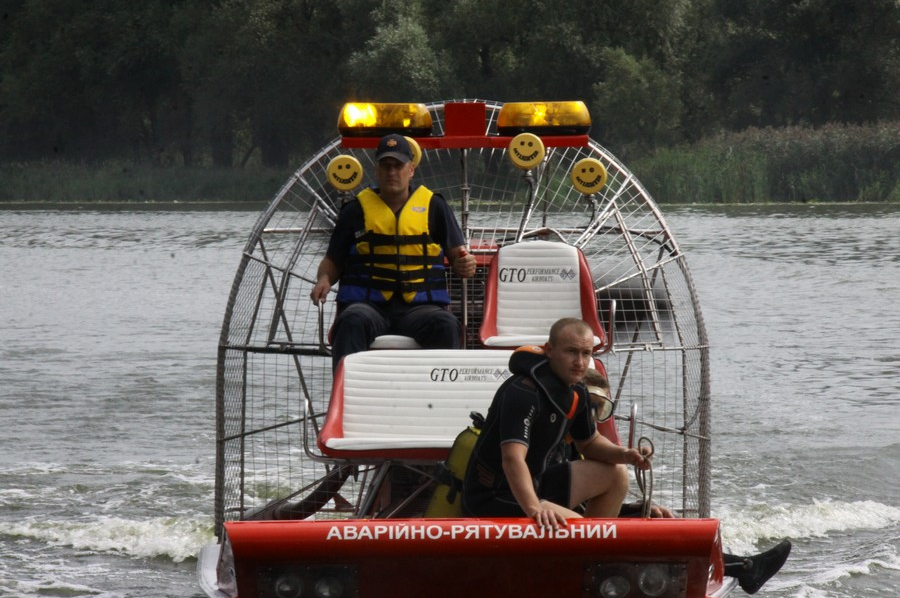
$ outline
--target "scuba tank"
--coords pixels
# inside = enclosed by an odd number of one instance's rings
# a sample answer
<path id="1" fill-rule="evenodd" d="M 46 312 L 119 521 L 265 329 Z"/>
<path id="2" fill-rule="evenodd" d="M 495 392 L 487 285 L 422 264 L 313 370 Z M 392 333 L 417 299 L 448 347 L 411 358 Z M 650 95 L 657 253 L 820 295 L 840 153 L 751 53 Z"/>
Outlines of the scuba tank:
<path id="1" fill-rule="evenodd" d="M 447 461 L 438 466 L 437 478 L 438 482 L 425 513 L 425 517 L 432 518 L 455 518 L 462 517 L 461 498 L 462 484 L 470 457 L 484 423 L 484 417 L 479 413 L 473 411 L 470 415 L 473 423 L 458 434 L 452 446 Z"/>

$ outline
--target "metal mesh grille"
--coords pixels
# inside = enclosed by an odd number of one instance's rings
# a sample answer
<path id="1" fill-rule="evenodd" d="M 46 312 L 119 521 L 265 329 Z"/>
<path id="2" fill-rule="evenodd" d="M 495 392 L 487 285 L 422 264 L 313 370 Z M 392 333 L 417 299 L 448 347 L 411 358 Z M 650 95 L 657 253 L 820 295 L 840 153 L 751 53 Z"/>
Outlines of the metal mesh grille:
<path id="1" fill-rule="evenodd" d="M 657 427 L 638 425 L 638 434 L 651 438 L 657 450 L 654 460 L 654 498 L 692 517 L 709 515 L 708 352 L 704 327 L 685 259 L 651 197 L 629 171 L 602 147 L 592 141 L 586 148 L 548 148 L 544 164 L 528 175 L 514 168 L 502 149 L 471 149 L 464 158 L 460 150 L 426 150 L 414 179 L 445 196 L 455 209 L 474 252 L 487 254 L 495 247 L 537 233 L 581 247 L 591 265 L 601 317 L 605 323 L 611 301 L 617 302 L 613 351 L 602 356 L 623 415 L 633 401 L 640 403 L 639 419 Z M 373 170 L 371 151 L 342 149 L 336 139 L 296 171 L 256 222 L 238 269 L 222 329 L 217 390 L 218 446 L 216 525 L 219 531 L 223 521 L 247 517 L 251 510 L 273 499 L 301 493 L 333 466 L 313 459 L 315 439 L 331 388 L 330 356 L 318 354 L 318 316 L 308 297 L 343 197 L 327 184 L 325 170 L 331 159 L 346 152 L 358 158 L 368 178 Z M 474 280 L 449 280 L 456 314 L 467 319 L 466 346 L 476 348 L 480 324 L 486 267 L 480 267 Z M 588 156 L 601 160 L 608 172 L 607 184 L 592 199 L 574 191 L 568 176 L 577 161 Z M 443 104 L 430 105 L 437 135 L 443 131 Z M 534 209 L 526 223 L 522 219 L 530 197 L 527 175 L 535 182 Z M 494 133 L 498 104 L 487 103 L 488 133 Z M 335 303 L 326 302 L 323 315 L 326 331 L 333 320 Z M 363 475 L 342 493 L 352 495 L 365 480 Z M 470 190 L 467 213 L 462 211 L 464 182 Z M 462 309 L 463 283 L 467 301 Z M 623 440 L 628 432 L 620 422 Z"/>

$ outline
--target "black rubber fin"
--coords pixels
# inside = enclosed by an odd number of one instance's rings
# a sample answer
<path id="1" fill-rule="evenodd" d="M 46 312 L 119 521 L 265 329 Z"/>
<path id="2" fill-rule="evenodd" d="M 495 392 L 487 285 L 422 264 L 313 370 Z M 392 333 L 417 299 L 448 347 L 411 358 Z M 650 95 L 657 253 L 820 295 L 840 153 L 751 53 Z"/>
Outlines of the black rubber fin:
<path id="1" fill-rule="evenodd" d="M 783 540 L 778 544 L 765 552 L 749 557 L 741 557 L 730 555 L 725 555 L 725 574 L 737 578 L 740 587 L 748 594 L 754 594 L 773 576 L 781 569 L 790 554 L 792 546 L 789 540 Z"/>

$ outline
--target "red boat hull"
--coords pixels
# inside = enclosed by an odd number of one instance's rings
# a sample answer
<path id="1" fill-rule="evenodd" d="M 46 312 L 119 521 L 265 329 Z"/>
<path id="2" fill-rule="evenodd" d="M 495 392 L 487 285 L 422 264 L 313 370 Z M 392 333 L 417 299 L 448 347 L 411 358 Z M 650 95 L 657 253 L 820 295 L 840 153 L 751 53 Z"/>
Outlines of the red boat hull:
<path id="1" fill-rule="evenodd" d="M 717 519 L 589 519 L 573 521 L 556 532 L 539 528 L 527 519 L 410 519 L 404 520 L 294 521 L 231 522 L 225 525 L 231 547 L 239 596 L 315 596 L 312 588 L 325 577 L 342 588 L 343 595 L 372 597 L 547 596 L 600 596 L 599 587 L 610 576 L 626 577 L 632 589 L 624 597 L 646 596 L 638 590 L 638 576 L 651 565 L 667 572 L 672 581 L 662 597 L 706 597 L 722 583 L 722 563 Z"/>

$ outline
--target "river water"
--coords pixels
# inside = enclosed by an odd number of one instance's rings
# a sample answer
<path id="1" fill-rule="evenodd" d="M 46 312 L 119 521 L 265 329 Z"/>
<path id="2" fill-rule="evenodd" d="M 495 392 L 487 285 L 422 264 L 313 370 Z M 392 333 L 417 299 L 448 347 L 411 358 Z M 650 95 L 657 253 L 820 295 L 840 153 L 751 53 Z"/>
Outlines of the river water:
<path id="1" fill-rule="evenodd" d="M 214 384 L 216 347 L 226 299 L 245 241 L 259 210 L 186 208 L 0 210 L 0 597 L 199 597 L 195 576 L 196 550 L 211 540 L 214 461 Z M 735 552 L 754 552 L 788 536 L 795 549 L 784 570 L 757 595 L 784 598 L 895 597 L 900 586 L 900 303 L 900 207 L 797 206 L 740 208 L 678 208 L 664 212 L 692 267 L 712 347 L 714 454 L 714 515 L 722 519 L 725 542 Z"/>

